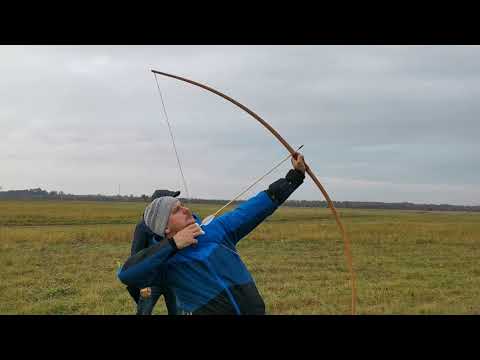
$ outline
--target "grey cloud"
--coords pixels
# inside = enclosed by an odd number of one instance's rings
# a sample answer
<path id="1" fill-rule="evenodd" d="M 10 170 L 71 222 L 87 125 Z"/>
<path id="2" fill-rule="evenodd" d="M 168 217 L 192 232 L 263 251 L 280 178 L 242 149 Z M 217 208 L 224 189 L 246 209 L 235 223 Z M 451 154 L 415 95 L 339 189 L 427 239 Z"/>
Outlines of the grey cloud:
<path id="1" fill-rule="evenodd" d="M 112 193 L 121 184 L 127 193 L 149 193 L 156 187 L 181 188 L 181 181 L 151 68 L 191 78 L 227 93 L 262 116 L 294 146 L 305 144 L 306 159 L 338 200 L 351 200 L 480 203 L 480 195 L 474 190 L 480 178 L 478 168 L 480 150 L 477 139 L 480 130 L 478 98 L 480 94 L 480 48 L 469 46 L 1 46 L 0 51 L 0 159 L 2 166 L 0 185 L 9 188 L 40 186 L 77 193 Z M 286 154 L 277 141 L 253 119 L 231 104 L 201 89 L 163 77 L 158 78 L 192 196 L 230 198 L 270 168 Z M 308 182 L 291 198 L 318 199 L 321 194 Z M 260 190 L 288 170 L 288 163 L 254 190 Z"/>

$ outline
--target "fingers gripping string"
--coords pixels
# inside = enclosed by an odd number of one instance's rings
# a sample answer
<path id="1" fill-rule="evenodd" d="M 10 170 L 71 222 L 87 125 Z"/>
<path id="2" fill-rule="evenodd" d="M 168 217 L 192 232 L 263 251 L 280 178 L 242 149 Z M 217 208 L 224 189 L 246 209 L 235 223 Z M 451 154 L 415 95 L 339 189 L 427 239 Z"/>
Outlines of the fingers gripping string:
<path id="1" fill-rule="evenodd" d="M 170 135 L 174 149 L 175 154 L 179 168 L 180 172 L 183 182 L 184 187 L 187 197 L 187 199 L 191 199 L 185 178 L 180 161 L 175 142 L 173 134 L 168 117 L 168 116 L 165 105 L 156 74 L 154 74 L 155 79 L 158 91 L 161 99 L 163 110 Z"/>

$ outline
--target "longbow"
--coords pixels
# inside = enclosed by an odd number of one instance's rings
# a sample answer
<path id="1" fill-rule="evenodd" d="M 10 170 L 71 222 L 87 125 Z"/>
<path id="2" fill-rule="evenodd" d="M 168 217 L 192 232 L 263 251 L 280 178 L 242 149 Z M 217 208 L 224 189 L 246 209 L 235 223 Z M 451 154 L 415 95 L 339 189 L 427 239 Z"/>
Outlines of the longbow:
<path id="1" fill-rule="evenodd" d="M 306 163 L 306 172 L 317 186 L 324 196 L 340 230 L 344 241 L 344 251 L 350 275 L 351 287 L 351 310 L 353 316 L 356 312 L 356 283 L 351 252 L 351 246 L 349 237 L 328 194 L 316 176 Z M 229 96 L 204 84 L 182 77 L 163 72 L 158 71 L 151 69 L 152 73 L 169 77 L 197 86 L 213 93 L 223 98 L 237 106 L 249 114 L 264 126 L 267 130 L 271 132 L 280 143 L 287 149 L 289 153 L 293 155 L 295 151 L 290 145 L 277 131 L 258 115 L 254 112 Z"/>

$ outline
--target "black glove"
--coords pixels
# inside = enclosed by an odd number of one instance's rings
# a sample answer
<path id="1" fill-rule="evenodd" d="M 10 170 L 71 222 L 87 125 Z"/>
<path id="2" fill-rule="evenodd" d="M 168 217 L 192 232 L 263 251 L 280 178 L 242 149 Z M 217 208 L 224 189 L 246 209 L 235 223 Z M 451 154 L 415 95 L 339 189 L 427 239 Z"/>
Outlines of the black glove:
<path id="1" fill-rule="evenodd" d="M 289 196 L 303 183 L 305 176 L 301 171 L 292 169 L 290 169 L 285 178 L 282 178 L 272 183 L 266 191 L 270 198 L 274 201 L 279 205 L 286 201 Z"/>
<path id="2" fill-rule="evenodd" d="M 176 197 L 180 195 L 180 191 L 159 190 L 156 190 L 151 197 L 150 201 L 151 200 L 152 201 L 157 198 L 161 197 L 166 196 Z"/>

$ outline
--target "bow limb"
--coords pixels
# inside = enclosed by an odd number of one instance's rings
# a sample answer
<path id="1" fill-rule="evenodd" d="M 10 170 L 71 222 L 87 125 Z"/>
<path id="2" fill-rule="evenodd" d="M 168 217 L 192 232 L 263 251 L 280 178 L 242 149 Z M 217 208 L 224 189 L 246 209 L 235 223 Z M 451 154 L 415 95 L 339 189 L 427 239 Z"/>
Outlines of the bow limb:
<path id="1" fill-rule="evenodd" d="M 352 293 L 352 298 L 351 307 L 352 315 L 356 314 L 356 287 L 355 274 L 353 268 L 353 263 L 351 253 L 350 239 L 328 194 L 312 170 L 306 164 L 306 172 L 311 178 L 323 194 L 335 218 L 337 224 L 341 232 L 344 242 L 344 250 L 350 274 Z M 221 97 L 234 104 L 249 114 L 262 124 L 266 129 L 270 131 L 285 148 L 293 155 L 295 151 L 290 145 L 279 133 L 257 114 L 229 96 L 208 86 L 186 78 L 151 69 L 151 73 L 162 75 L 192 84 L 211 92 Z"/>

